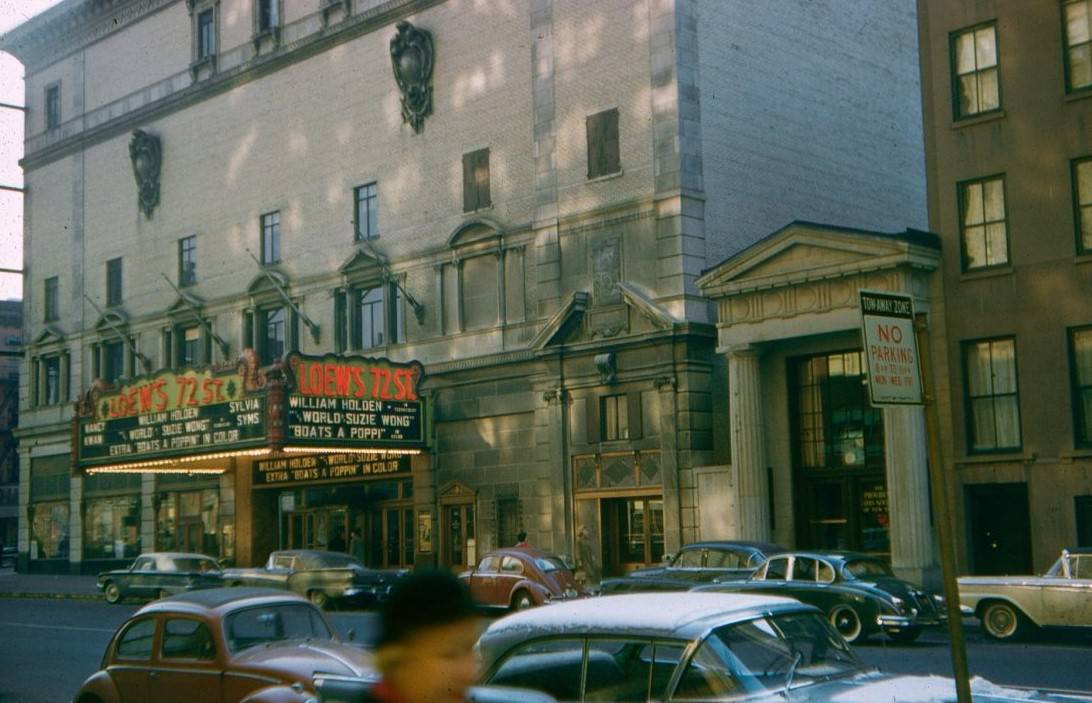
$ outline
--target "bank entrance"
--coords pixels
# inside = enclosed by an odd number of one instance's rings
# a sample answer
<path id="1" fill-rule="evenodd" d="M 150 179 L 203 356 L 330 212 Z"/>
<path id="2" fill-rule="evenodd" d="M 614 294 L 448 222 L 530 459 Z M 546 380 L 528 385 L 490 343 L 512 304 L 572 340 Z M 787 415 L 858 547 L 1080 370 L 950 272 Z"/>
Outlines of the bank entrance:
<path id="1" fill-rule="evenodd" d="M 868 553 L 888 559 L 890 555 L 882 409 L 870 407 L 867 380 L 861 352 L 857 349 L 792 358 L 789 363 L 793 423 L 795 501 L 797 508 L 797 542 L 803 548 L 853 550 Z"/>

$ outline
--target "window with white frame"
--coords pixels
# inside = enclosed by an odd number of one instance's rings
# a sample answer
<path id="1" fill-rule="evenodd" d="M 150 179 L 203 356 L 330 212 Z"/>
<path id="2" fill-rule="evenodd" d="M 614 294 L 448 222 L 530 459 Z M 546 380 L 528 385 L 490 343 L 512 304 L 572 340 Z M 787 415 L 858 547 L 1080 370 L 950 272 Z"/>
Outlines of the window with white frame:
<path id="1" fill-rule="evenodd" d="M 959 184 L 959 203 L 961 222 L 961 238 L 964 270 L 970 270 L 1003 265 L 1009 262 L 1006 210 L 1005 205 L 1004 178 L 998 176 Z"/>
<path id="2" fill-rule="evenodd" d="M 1001 105 L 996 25 L 991 23 L 960 31 L 952 35 L 952 54 L 953 84 L 956 118 L 960 119 L 1000 109 Z"/>
<path id="3" fill-rule="evenodd" d="M 281 233 L 280 224 L 281 220 L 279 210 L 262 215 L 260 219 L 261 237 L 261 260 L 263 264 L 272 264 L 281 261 Z"/>
<path id="4" fill-rule="evenodd" d="M 968 409 L 969 446 L 972 452 L 1018 450 L 1022 446 L 1015 340 L 1011 338 L 1000 338 L 964 343 L 965 390 Z"/>
<path id="5" fill-rule="evenodd" d="M 1063 5 L 1063 11 L 1065 27 L 1066 71 L 1066 85 L 1068 92 L 1092 88 L 1092 0 L 1066 0 Z"/>

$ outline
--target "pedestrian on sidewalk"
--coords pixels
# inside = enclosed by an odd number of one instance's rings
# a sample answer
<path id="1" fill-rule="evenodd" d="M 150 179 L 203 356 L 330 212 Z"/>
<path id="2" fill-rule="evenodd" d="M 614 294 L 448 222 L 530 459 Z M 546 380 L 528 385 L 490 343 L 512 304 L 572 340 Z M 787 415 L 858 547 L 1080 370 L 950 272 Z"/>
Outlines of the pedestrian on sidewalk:
<path id="1" fill-rule="evenodd" d="M 451 571 L 427 570 L 413 573 L 398 582 L 380 611 L 380 630 L 376 647 L 376 661 L 381 679 L 369 692 L 369 703 L 453 703 L 465 701 L 468 691 L 478 678 L 478 661 L 474 649 L 481 627 L 481 619 L 466 586 Z"/>

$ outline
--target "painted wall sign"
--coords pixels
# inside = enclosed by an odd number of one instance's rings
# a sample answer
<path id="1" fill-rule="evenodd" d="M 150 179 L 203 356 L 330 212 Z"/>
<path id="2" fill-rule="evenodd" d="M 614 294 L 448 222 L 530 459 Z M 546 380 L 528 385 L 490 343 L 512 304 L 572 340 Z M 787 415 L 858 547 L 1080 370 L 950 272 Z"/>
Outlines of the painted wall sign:
<path id="1" fill-rule="evenodd" d="M 288 383 L 285 443 L 291 446 L 356 447 L 416 447 L 424 444 L 423 402 L 416 391 L 424 371 L 419 363 L 400 364 L 383 359 L 332 356 L 316 357 L 293 354 L 288 359 Z"/>
<path id="2" fill-rule="evenodd" d="M 923 397 L 920 367 L 915 335 L 913 301 L 911 296 L 861 290 L 859 294 L 864 349 L 867 362 L 870 398 L 873 405 L 923 404 Z"/>
<path id="3" fill-rule="evenodd" d="M 380 455 L 368 456 L 357 454 L 323 454 L 319 455 L 291 456 L 255 461 L 253 471 L 253 484 L 256 488 L 267 487 L 281 487 L 304 483 L 329 482 L 385 477 L 392 477 L 397 474 L 409 475 L 411 468 L 409 456 L 386 456 Z"/>
<path id="4" fill-rule="evenodd" d="M 82 466 L 114 464 L 238 449 L 264 444 L 266 436 L 266 399 L 264 393 L 250 392 L 243 374 L 235 371 L 215 372 L 209 369 L 191 369 L 178 372 L 168 371 L 135 380 L 113 392 L 91 390 L 78 426 L 77 462 Z"/>

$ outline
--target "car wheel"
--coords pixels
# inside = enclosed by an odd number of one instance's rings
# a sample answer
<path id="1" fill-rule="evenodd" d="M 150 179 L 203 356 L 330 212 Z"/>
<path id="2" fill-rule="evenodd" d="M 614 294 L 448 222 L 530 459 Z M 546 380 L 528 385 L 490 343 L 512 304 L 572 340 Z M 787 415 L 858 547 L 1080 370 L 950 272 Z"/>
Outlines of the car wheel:
<path id="1" fill-rule="evenodd" d="M 887 631 L 888 636 L 896 643 L 905 644 L 911 643 L 918 639 L 922 632 L 922 628 L 919 626 L 898 630 Z"/>
<path id="2" fill-rule="evenodd" d="M 529 593 L 526 591 L 520 590 L 513 596 L 512 605 L 512 610 L 519 611 L 528 609 L 534 606 L 534 601 Z"/>
<path id="3" fill-rule="evenodd" d="M 856 641 L 860 638 L 863 629 L 860 617 L 852 607 L 845 605 L 839 605 L 831 610 L 829 617 L 830 622 L 846 641 L 851 643 Z"/>
<path id="4" fill-rule="evenodd" d="M 986 635 L 997 640 L 1015 640 L 1020 638 L 1026 630 L 1026 620 L 1024 615 L 1014 606 L 1006 602 L 991 602 L 981 611 L 981 625 Z"/>
<path id="5" fill-rule="evenodd" d="M 313 590 L 308 593 L 308 598 L 310 602 L 320 609 L 325 609 L 329 602 L 329 598 L 325 592 L 318 590 Z"/>
<path id="6" fill-rule="evenodd" d="M 104 594 L 106 602 L 110 604 L 118 604 L 122 599 L 121 589 L 116 583 L 111 581 L 106 583 L 104 587 Z"/>

